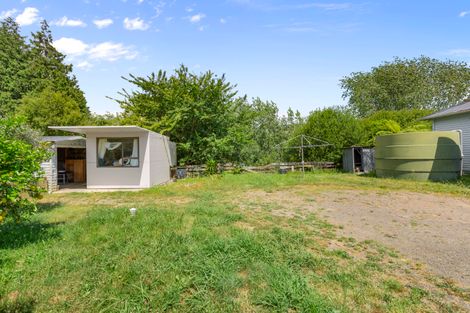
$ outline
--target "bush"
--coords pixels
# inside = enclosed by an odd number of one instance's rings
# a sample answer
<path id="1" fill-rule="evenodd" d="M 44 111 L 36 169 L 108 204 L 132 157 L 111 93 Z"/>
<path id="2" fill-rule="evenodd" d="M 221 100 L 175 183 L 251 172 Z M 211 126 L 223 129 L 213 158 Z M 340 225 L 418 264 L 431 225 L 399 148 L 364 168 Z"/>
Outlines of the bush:
<path id="1" fill-rule="evenodd" d="M 24 125 L 23 120 L 13 119 L 4 119 L 0 121 L 0 224 L 8 217 L 19 221 L 22 216 L 31 213 L 36 210 L 34 199 L 38 198 L 44 190 L 38 186 L 41 179 L 41 162 L 45 160 L 49 155 L 45 147 L 36 138 L 26 138 L 24 134 L 29 134 L 33 136 L 34 132 Z"/>
<path id="2" fill-rule="evenodd" d="M 356 144 L 361 140 L 363 133 L 359 120 L 354 117 L 351 113 L 341 108 L 327 108 L 311 112 L 306 122 L 299 130 L 298 135 L 303 134 L 309 137 L 312 144 L 321 144 L 322 142 L 327 142 L 333 146 L 308 148 L 304 149 L 305 161 L 330 161 L 338 163 L 341 161 L 343 148 Z M 291 152 L 291 156 L 290 161 L 299 160 L 298 151 L 296 150 Z M 291 147 L 299 144 L 298 140 L 290 142 Z M 322 141 L 313 140 L 318 139 Z"/>
<path id="3" fill-rule="evenodd" d="M 206 175 L 212 175 L 217 174 L 217 162 L 214 160 L 210 160 L 206 162 L 206 172 L 205 170 Z"/>

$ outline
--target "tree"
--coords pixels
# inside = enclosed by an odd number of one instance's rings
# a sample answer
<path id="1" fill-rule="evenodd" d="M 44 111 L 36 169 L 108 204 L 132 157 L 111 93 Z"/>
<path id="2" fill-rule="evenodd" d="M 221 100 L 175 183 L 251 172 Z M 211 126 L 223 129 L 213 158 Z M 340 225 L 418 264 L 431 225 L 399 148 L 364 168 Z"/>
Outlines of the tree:
<path id="1" fill-rule="evenodd" d="M 343 90 L 343 98 L 348 99 L 349 105 L 358 116 L 364 117 L 377 111 L 386 110 L 419 109 L 439 110 L 457 104 L 470 96 L 470 68 L 465 62 L 451 61 L 442 61 L 422 56 L 414 59 L 404 59 L 396 58 L 391 62 L 386 62 L 372 69 L 368 72 L 357 72 L 341 79 L 341 86 Z"/>
<path id="2" fill-rule="evenodd" d="M 39 136 L 28 137 L 34 132 L 26 127 L 23 120 L 11 119 L 0 119 L 0 224 L 8 217 L 11 217 L 18 221 L 24 215 L 33 212 L 36 208 L 34 199 L 38 198 L 43 190 L 39 186 L 41 167 L 40 165 L 48 156 L 47 150 L 35 139 Z M 29 138 L 27 142 L 23 138 Z"/>
<path id="3" fill-rule="evenodd" d="M 28 55 L 27 46 L 24 37 L 20 36 L 19 26 L 12 18 L 8 18 L 0 23 L 0 117 L 4 117 L 12 114 L 16 109 L 19 104 L 21 98 L 28 90 L 30 82 L 27 78 L 26 72 Z"/>
<path id="4" fill-rule="evenodd" d="M 61 92 L 71 98 L 76 102 L 81 113 L 89 115 L 89 109 L 86 104 L 86 100 L 83 93 L 80 89 L 76 77 L 72 74 L 73 68 L 71 64 L 65 64 L 65 56 L 55 49 L 51 32 L 47 22 L 43 20 L 39 31 L 33 33 L 30 41 L 30 45 L 28 69 L 28 75 L 31 82 L 31 92 L 38 93 L 49 87 L 53 90 Z"/>
<path id="5" fill-rule="evenodd" d="M 296 134 L 297 136 L 302 134 L 308 136 L 313 144 L 317 144 L 321 141 L 316 142 L 312 139 L 318 139 L 332 144 L 332 146 L 311 148 L 307 148 L 304 152 L 305 156 L 305 160 L 316 161 L 330 161 L 338 163 L 341 161 L 343 148 L 360 142 L 363 134 L 360 123 L 351 112 L 342 108 L 335 107 L 316 110 L 310 113 L 304 125 L 297 130 Z M 291 142 L 291 145 L 298 145 L 300 142 Z M 296 160 L 300 160 L 297 155 Z"/>
<path id="6" fill-rule="evenodd" d="M 431 121 L 421 121 L 420 118 L 430 114 L 432 110 L 421 110 L 415 109 L 409 110 L 403 109 L 405 110 L 391 111 L 378 111 L 361 120 L 364 134 L 361 144 L 364 145 L 374 145 L 376 136 L 401 132 L 423 131 L 427 131 L 431 130 Z"/>
<path id="7" fill-rule="evenodd" d="M 79 106 L 73 98 L 61 91 L 53 91 L 52 87 L 47 87 L 39 93 L 33 93 L 22 98 L 17 114 L 24 117 L 28 124 L 35 129 L 39 130 L 44 134 L 55 134 L 58 132 L 47 128 L 53 125 L 57 126 L 85 124 L 89 116 L 81 112 Z"/>
<path id="8" fill-rule="evenodd" d="M 202 164 L 211 159 L 218 161 L 229 161 L 236 152 L 237 147 L 234 139 L 237 135 L 235 125 L 246 101 L 244 97 L 237 97 L 236 86 L 227 82 L 224 75 L 220 77 L 209 71 L 198 75 L 189 72 L 188 68 L 182 65 L 169 77 L 165 71 L 160 70 L 157 74 L 153 73 L 147 77 L 137 77 L 133 75 L 125 79 L 137 88 L 133 92 L 122 91 L 123 100 L 117 100 L 124 110 L 123 117 L 123 123 L 139 125 L 169 136 L 174 141 L 178 144 L 179 161 L 186 163 Z"/>

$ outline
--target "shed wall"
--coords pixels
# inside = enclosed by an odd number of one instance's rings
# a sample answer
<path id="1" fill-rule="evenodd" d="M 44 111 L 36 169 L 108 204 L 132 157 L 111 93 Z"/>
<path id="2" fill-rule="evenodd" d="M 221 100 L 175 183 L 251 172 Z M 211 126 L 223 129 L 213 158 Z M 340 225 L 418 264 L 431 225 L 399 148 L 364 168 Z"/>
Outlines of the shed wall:
<path id="1" fill-rule="evenodd" d="M 57 149 L 55 145 L 53 145 L 50 150 L 52 154 L 52 158 L 48 160 L 42 163 L 41 162 L 41 167 L 44 172 L 44 176 L 46 180 L 47 184 L 47 188 L 48 192 L 53 192 L 58 190 L 59 188 L 57 182 Z"/>
<path id="2" fill-rule="evenodd" d="M 150 160 L 149 164 L 150 166 L 150 185 L 162 184 L 168 182 L 170 179 L 171 154 L 170 147 L 170 142 L 167 137 L 161 135 L 153 132 L 149 132 L 149 136 Z"/>
<path id="3" fill-rule="evenodd" d="M 470 172 L 470 113 L 466 113 L 457 115 L 445 117 L 433 120 L 433 131 L 442 131 L 461 130 L 462 132 L 463 159 L 463 168 L 464 172 Z"/>
<path id="4" fill-rule="evenodd" d="M 344 149 L 343 150 L 343 170 L 349 172 L 354 172 L 354 167 L 353 148 L 346 148 Z"/>
<path id="5" fill-rule="evenodd" d="M 150 186 L 150 163 L 148 139 L 149 132 L 135 133 L 127 133 L 124 131 L 119 133 L 106 133 L 100 132 L 99 134 L 93 133 L 87 134 L 86 143 L 87 175 L 87 188 L 145 188 Z M 139 137 L 139 168 L 126 167 L 120 168 L 116 167 L 110 168 L 97 166 L 97 137 Z"/>

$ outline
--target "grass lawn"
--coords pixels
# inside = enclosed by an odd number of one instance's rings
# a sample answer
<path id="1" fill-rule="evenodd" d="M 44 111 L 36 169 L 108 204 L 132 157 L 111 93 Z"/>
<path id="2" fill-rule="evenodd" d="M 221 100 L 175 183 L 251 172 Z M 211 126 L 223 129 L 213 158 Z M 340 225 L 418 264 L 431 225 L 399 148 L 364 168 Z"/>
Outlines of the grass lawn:
<path id="1" fill-rule="evenodd" d="M 460 308 L 451 300 L 470 301 L 468 293 L 441 279 L 425 273 L 397 253 L 374 242 L 362 242 L 338 236 L 336 228 L 311 213 L 305 217 L 272 215 L 273 207 L 251 201 L 247 195 L 254 190 L 269 192 L 281 189 L 294 189 L 298 186 L 312 185 L 319 189 L 406 190 L 424 192 L 440 192 L 466 196 L 470 195 L 466 180 L 455 184 L 422 183 L 362 177 L 346 174 L 320 172 L 306 175 L 249 174 L 221 176 L 182 180 L 169 185 L 136 192 L 51 194 L 41 200 L 40 212 L 28 222 L 18 225 L 8 223 L 0 227 L 0 312 L 274 312 L 457 312 Z M 127 210 L 131 207 L 138 207 L 137 217 L 132 218 Z"/>

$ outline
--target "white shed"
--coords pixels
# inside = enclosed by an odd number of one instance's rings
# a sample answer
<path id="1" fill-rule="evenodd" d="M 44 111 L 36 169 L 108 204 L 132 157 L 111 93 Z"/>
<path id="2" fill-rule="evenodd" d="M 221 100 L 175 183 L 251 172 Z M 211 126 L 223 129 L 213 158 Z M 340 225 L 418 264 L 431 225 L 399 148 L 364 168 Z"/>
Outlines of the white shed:
<path id="1" fill-rule="evenodd" d="M 54 159 L 55 159 L 58 176 L 51 179 L 58 179 L 60 184 L 77 183 L 83 183 L 89 189 L 110 189 L 121 188 L 125 189 L 140 188 L 146 188 L 151 186 L 168 182 L 170 178 L 170 168 L 176 165 L 176 146 L 168 137 L 137 126 L 49 126 L 50 129 L 58 130 L 80 134 L 85 137 L 85 149 L 83 154 L 67 148 L 62 152 L 57 141 Z"/>
<path id="2" fill-rule="evenodd" d="M 454 130 L 461 131 L 461 137 L 462 143 L 461 143 L 463 155 L 463 172 L 470 173 L 470 102 L 466 102 L 443 110 L 424 117 L 423 120 L 432 120 L 432 127 L 433 131 L 450 131 Z"/>

